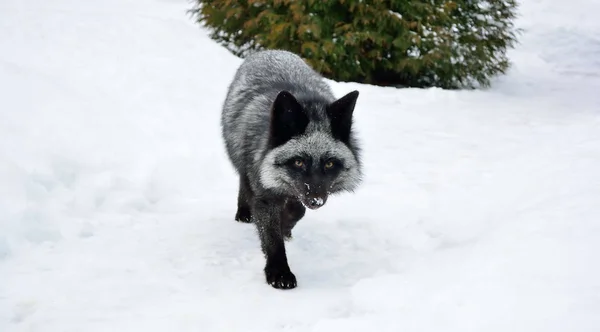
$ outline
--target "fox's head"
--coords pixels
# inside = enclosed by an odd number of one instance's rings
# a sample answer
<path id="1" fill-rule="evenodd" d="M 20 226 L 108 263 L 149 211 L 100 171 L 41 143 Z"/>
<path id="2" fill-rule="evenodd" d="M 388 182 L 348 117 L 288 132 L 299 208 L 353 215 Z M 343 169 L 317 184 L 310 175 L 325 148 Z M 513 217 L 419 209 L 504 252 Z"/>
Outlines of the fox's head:
<path id="1" fill-rule="evenodd" d="M 263 186 L 280 193 L 295 196 L 308 208 L 316 209 L 324 205 L 329 195 L 334 193 L 354 190 L 361 180 L 361 174 L 358 150 L 351 131 L 353 113 L 359 92 L 354 91 L 331 103 L 314 100 L 298 100 L 288 91 L 280 91 L 271 107 L 268 147 L 268 151 L 262 162 L 260 172 L 260 180 Z"/>

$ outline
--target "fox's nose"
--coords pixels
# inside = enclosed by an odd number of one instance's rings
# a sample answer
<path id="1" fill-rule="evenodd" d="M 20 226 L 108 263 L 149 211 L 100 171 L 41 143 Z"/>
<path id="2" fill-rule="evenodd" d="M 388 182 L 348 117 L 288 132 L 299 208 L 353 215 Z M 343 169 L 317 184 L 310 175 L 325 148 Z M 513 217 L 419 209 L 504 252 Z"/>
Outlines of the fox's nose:
<path id="1" fill-rule="evenodd" d="M 313 197 L 315 198 L 310 198 L 308 201 L 309 207 L 313 208 L 317 208 L 322 206 L 324 205 L 324 201 L 323 198 L 319 197 Z"/>

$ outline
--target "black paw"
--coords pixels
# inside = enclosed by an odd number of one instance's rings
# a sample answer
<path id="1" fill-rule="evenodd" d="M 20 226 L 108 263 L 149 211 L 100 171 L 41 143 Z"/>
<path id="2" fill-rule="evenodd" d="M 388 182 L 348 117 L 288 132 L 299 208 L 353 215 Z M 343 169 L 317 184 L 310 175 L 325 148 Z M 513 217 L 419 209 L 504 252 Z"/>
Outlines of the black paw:
<path id="1" fill-rule="evenodd" d="M 236 214 L 235 219 L 237 221 L 247 223 L 251 223 L 252 219 L 251 217 L 252 217 L 250 208 L 246 207 L 239 207 Z"/>
<path id="2" fill-rule="evenodd" d="M 265 272 L 266 280 L 268 284 L 277 289 L 294 289 L 297 285 L 296 278 L 294 274 L 288 269 L 284 270 L 280 269 L 269 268 L 265 268 Z"/>

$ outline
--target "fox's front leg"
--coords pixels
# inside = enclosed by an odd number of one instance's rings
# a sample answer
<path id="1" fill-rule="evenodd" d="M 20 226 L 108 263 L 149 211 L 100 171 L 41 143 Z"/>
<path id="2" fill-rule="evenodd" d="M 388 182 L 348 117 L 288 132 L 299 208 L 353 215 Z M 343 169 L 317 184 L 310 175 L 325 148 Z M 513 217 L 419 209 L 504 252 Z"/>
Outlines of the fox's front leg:
<path id="1" fill-rule="evenodd" d="M 266 258 L 266 264 L 264 271 L 267 283 L 275 288 L 282 289 L 289 289 L 297 287 L 296 279 L 289 267 L 287 260 L 281 224 L 281 218 L 284 207 L 285 199 L 271 196 L 262 196 L 255 199 L 254 203 L 255 223 L 257 227 L 260 238 L 262 250 Z"/>
<path id="2" fill-rule="evenodd" d="M 251 206 L 253 198 L 253 193 L 249 183 L 248 176 L 245 174 L 240 175 L 240 180 L 238 196 L 238 206 L 237 211 L 235 216 L 235 220 L 240 222 L 249 223 L 251 222 L 252 213 L 251 210 Z"/>

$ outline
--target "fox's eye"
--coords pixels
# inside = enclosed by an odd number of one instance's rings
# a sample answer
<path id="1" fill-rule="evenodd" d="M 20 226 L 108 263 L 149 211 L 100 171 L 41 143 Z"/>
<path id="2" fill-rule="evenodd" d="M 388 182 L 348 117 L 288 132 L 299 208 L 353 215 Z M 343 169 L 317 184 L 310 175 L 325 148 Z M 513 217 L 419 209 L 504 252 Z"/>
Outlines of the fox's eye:
<path id="1" fill-rule="evenodd" d="M 333 161 L 329 161 L 324 165 L 325 169 L 331 169 L 334 165 Z"/>
<path id="2" fill-rule="evenodd" d="M 297 167 L 301 167 L 305 164 L 304 163 L 303 161 L 298 159 L 299 160 L 295 160 L 294 165 Z"/>

